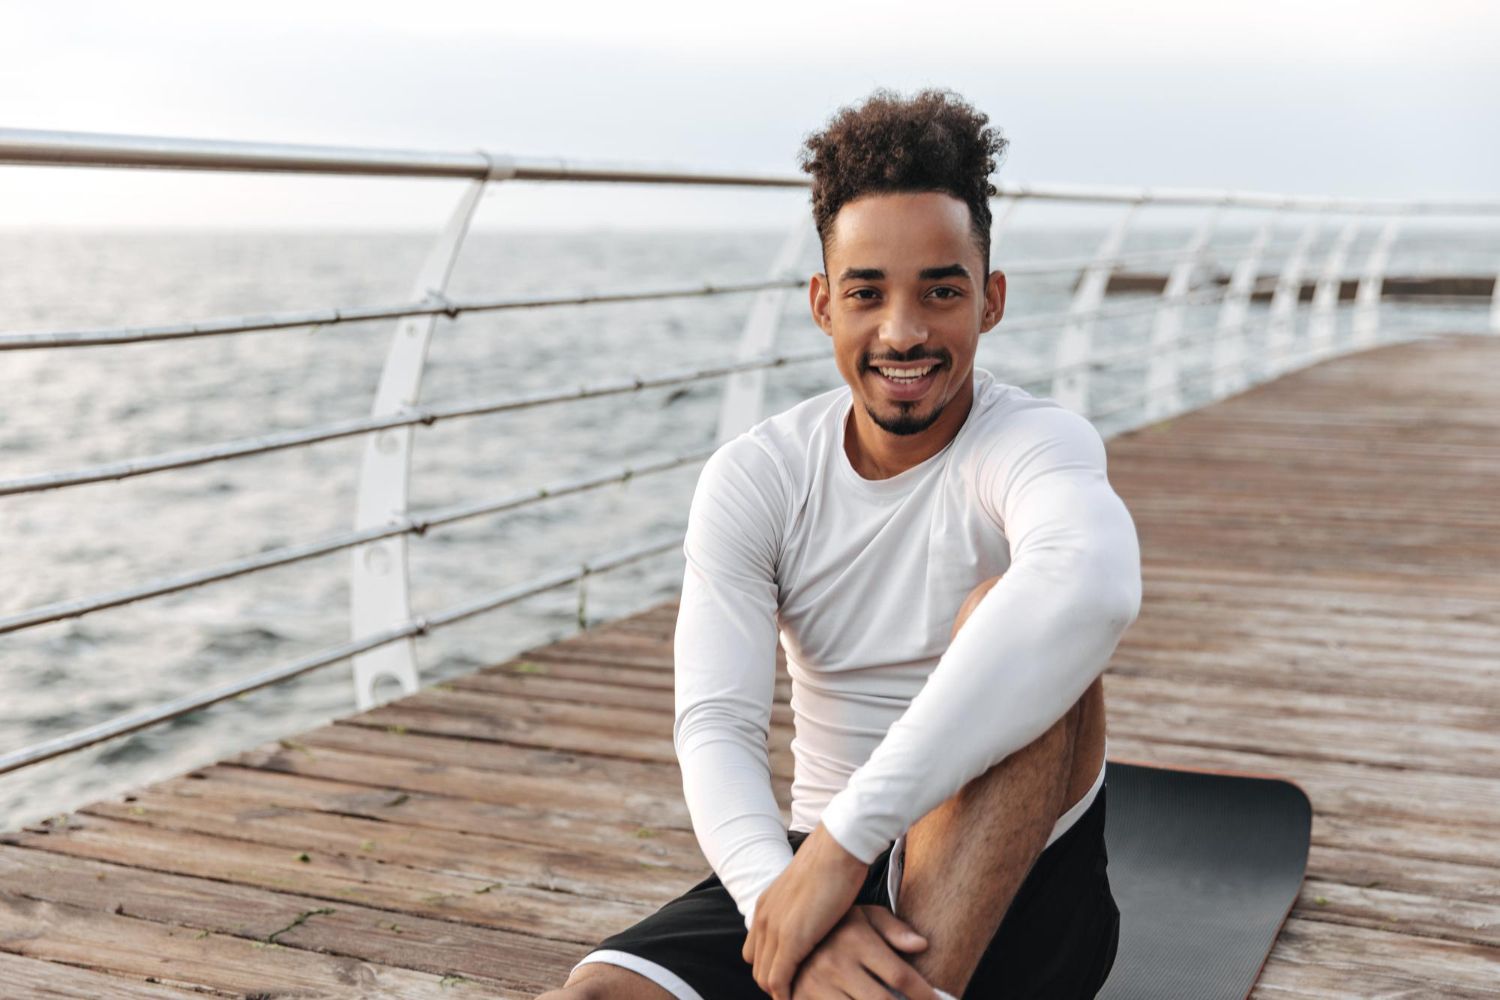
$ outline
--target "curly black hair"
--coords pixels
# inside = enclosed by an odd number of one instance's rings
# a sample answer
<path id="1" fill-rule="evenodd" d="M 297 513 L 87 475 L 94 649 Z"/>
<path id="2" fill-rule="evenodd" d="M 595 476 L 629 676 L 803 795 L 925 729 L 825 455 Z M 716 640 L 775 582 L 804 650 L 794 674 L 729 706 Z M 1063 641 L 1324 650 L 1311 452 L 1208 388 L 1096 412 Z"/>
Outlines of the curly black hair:
<path id="1" fill-rule="evenodd" d="M 988 200 L 998 192 L 988 179 L 1009 145 L 999 129 L 987 126 L 989 118 L 951 90 L 934 88 L 923 89 L 908 99 L 889 89 L 879 87 L 862 105 L 842 107 L 829 121 L 823 131 L 806 137 L 799 159 L 801 169 L 812 175 L 812 211 L 826 259 L 834 221 L 843 204 L 870 193 L 937 191 L 950 194 L 968 204 L 973 234 L 988 272 L 992 216 Z"/>

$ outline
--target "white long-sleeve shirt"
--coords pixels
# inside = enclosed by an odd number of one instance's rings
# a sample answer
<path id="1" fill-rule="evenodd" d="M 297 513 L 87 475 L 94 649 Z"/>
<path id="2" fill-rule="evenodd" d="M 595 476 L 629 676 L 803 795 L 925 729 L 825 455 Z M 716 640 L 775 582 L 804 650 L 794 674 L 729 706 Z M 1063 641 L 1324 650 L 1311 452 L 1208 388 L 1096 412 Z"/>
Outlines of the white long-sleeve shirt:
<path id="1" fill-rule="evenodd" d="M 772 789 L 767 749 L 778 631 L 792 684 L 794 778 L 791 829 L 812 831 L 820 821 L 844 848 L 867 864 L 920 818 L 982 773 L 1050 728 L 1096 680 L 1140 606 L 1139 549 L 1133 521 L 1107 480 L 1103 441 L 1087 419 L 975 368 L 975 400 L 954 441 L 925 461 L 891 478 L 867 481 L 854 470 L 842 445 L 852 397 L 847 386 L 823 393 L 762 421 L 717 450 L 702 470 L 691 506 L 684 548 L 687 563 L 675 636 L 675 746 L 697 841 L 750 927 L 756 901 L 793 858 Z M 978 582 L 1004 573 L 949 644 L 959 605 Z M 1048 844 L 1075 820 L 1080 808 L 1059 819 Z"/>

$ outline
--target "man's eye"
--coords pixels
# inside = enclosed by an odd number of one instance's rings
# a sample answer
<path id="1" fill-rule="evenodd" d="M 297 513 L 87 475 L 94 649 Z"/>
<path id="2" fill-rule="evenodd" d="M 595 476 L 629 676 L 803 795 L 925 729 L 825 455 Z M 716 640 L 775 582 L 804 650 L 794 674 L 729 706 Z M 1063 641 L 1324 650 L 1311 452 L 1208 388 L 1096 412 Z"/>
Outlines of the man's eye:
<path id="1" fill-rule="evenodd" d="M 938 297 L 942 298 L 952 298 L 959 297 L 960 293 L 954 288 L 947 286 L 941 286 L 932 290 L 934 294 L 941 293 L 948 293 Z"/>
<path id="2" fill-rule="evenodd" d="M 855 289 L 851 294 L 851 297 L 866 300 L 873 298 L 877 295 L 874 289 L 866 288 Z"/>

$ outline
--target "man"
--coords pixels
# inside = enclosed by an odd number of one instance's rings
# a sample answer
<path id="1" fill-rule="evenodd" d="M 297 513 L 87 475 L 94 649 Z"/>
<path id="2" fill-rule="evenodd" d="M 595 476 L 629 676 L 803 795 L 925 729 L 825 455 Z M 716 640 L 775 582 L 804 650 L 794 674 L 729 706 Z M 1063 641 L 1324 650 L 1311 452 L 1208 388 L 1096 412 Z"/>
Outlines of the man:
<path id="1" fill-rule="evenodd" d="M 1104 711 L 1099 674 L 1140 606 L 1139 552 L 1133 522 L 1106 478 L 1104 445 L 1088 420 L 973 367 L 978 338 L 1002 318 L 1005 275 L 989 271 L 990 175 L 1006 143 L 974 109 L 948 91 L 924 91 L 907 100 L 881 89 L 859 108 L 845 108 L 804 149 L 825 263 L 810 285 L 811 314 L 831 340 L 844 387 L 801 402 L 723 445 L 706 464 L 694 495 L 684 547 L 687 563 L 675 640 L 676 742 L 693 829 L 715 873 L 644 921 L 601 942 L 545 1000 L 909 998 L 1092 997 L 1113 965 L 1119 916 L 1109 889 L 1104 848 Z M 783 828 L 771 784 L 767 750 L 778 631 L 788 659 L 796 734 L 791 830 Z"/>

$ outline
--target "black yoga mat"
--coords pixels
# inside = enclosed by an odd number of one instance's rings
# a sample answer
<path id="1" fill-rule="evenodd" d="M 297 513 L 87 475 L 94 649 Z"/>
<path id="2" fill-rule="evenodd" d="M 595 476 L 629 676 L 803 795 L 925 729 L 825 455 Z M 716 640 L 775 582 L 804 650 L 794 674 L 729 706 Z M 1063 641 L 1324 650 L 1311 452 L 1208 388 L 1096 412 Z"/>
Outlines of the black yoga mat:
<path id="1" fill-rule="evenodd" d="M 1107 767 L 1108 797 L 1106 836 L 1111 888 L 1121 912 L 1121 933 L 1114 967 L 1098 998 L 1105 1000 L 1246 1000 L 1300 888 L 1308 855 L 1312 810 L 1306 794 L 1293 783 L 1278 778 L 1161 768 L 1110 760 Z"/>

